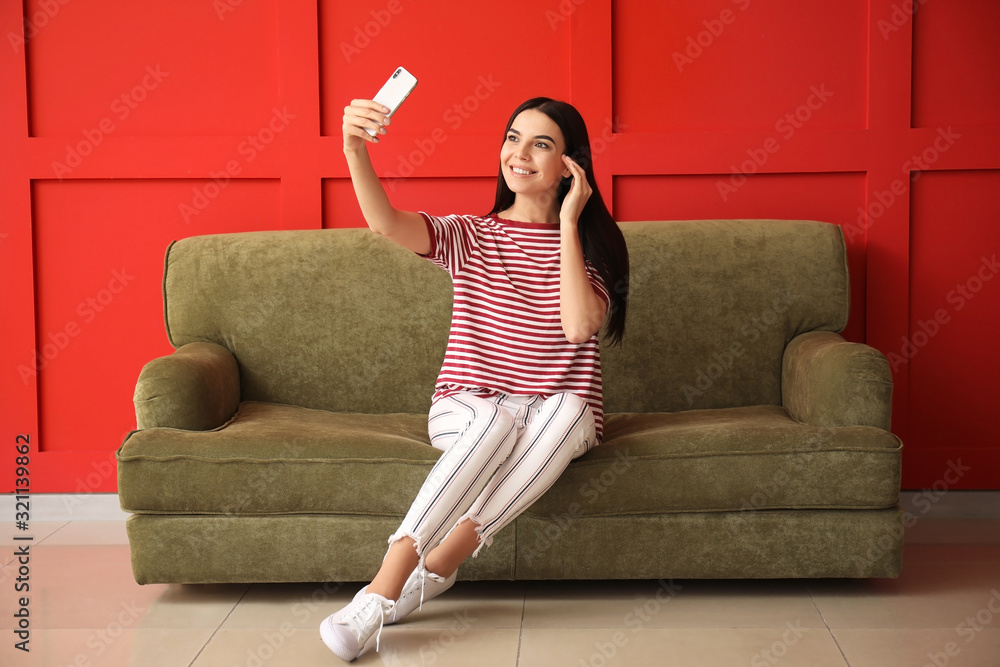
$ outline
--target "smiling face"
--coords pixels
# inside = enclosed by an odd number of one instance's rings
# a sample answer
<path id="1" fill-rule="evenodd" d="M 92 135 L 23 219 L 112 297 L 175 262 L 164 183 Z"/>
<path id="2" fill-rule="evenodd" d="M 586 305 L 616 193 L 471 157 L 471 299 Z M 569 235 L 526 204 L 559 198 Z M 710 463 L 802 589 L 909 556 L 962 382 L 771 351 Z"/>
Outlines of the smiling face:
<path id="1" fill-rule="evenodd" d="M 500 159 L 503 176 L 507 185 L 515 195 L 535 196 L 547 194 L 553 199 L 561 179 L 572 174 L 561 158 L 566 148 L 562 132 L 557 124 L 544 113 L 535 109 L 527 109 L 516 117 L 507 133 L 500 152 Z"/>

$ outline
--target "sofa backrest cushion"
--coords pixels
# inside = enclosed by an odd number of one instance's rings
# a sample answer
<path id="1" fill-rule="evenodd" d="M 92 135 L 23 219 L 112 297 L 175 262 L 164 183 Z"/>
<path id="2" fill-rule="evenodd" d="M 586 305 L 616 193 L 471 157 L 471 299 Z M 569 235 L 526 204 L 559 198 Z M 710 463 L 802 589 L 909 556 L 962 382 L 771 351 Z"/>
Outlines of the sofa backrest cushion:
<path id="1" fill-rule="evenodd" d="M 212 341 L 233 351 L 240 368 L 242 398 L 336 411 L 369 413 L 426 412 L 447 341 L 453 292 L 446 272 L 365 228 L 237 233 L 191 237 L 171 244 L 165 259 L 164 298 L 167 334 L 175 348 L 193 341 Z M 780 403 L 781 356 L 787 342 L 796 334 L 814 330 L 842 331 L 848 316 L 848 281 L 843 237 L 838 226 L 817 221 L 749 221 L 621 222 L 631 255 L 631 295 L 623 347 L 603 349 L 605 412 L 675 411 L 698 408 Z"/>
<path id="2" fill-rule="evenodd" d="M 812 330 L 843 331 L 849 314 L 849 284 L 845 243 L 840 226 L 812 221 L 756 220 L 712 220 L 708 221 L 632 222 L 620 224 L 628 242 L 631 266 L 630 295 L 625 337 L 621 348 L 604 346 L 602 353 L 606 412 L 673 412 L 692 409 L 781 404 L 781 366 L 784 347 L 795 336 Z"/>
<path id="3" fill-rule="evenodd" d="M 447 341 L 451 308 L 451 283 L 445 272 L 366 228 L 354 229 L 254 232 L 200 236 L 176 241 L 167 251 L 164 285 L 165 316 L 169 340 L 176 347 L 192 341 L 213 341 L 232 350 L 240 367 L 241 399 L 279 403 L 344 412 L 426 412 Z"/>

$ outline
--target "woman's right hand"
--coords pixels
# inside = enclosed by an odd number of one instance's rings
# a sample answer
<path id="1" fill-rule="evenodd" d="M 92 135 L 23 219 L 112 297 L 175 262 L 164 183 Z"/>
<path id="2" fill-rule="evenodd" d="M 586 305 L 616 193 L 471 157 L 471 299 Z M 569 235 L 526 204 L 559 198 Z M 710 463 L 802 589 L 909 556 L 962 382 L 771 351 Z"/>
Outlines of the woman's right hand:
<path id="1" fill-rule="evenodd" d="M 387 132 L 384 126 L 389 124 L 388 108 L 371 100 L 355 99 L 344 110 L 343 128 L 345 152 L 350 151 L 356 151 L 362 148 L 366 142 L 379 143 L 378 135 L 383 135 Z M 375 138 L 364 129 L 369 128 L 377 132 Z"/>

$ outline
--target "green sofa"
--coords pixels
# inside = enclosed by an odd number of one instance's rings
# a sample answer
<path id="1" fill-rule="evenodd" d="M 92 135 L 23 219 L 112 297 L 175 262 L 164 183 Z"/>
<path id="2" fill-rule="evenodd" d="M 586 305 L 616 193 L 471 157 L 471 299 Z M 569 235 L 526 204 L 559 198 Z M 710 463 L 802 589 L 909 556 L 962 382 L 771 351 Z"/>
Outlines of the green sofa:
<path id="1" fill-rule="evenodd" d="M 890 432 L 891 375 L 886 358 L 874 348 L 842 339 L 850 308 L 845 242 L 839 226 L 814 221 L 712 220 L 621 223 L 631 255 L 631 295 L 624 346 L 603 349 L 606 423 L 604 444 L 573 462 L 554 487 L 459 570 L 459 579 L 895 577 L 900 573 L 903 529 L 899 499 L 901 441 Z M 163 288 L 165 325 L 175 353 L 149 362 L 139 376 L 134 397 L 138 425 L 116 451 L 121 509 L 126 511 L 133 572 L 137 583 L 368 581 L 375 573 L 393 533 L 440 452 L 429 445 L 425 420 L 450 325 L 451 287 L 446 272 L 366 229 L 211 234 L 173 242 L 166 253 Z"/>

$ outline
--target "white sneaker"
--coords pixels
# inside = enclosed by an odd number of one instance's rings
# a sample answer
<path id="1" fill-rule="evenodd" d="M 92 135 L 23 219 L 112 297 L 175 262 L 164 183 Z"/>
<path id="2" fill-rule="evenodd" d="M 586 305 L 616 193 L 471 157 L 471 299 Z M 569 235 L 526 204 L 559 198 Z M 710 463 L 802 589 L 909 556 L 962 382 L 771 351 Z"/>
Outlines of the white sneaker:
<path id="1" fill-rule="evenodd" d="M 367 589 L 367 585 L 366 585 L 356 593 L 351 602 L 327 618 L 333 623 L 336 624 L 342 622 L 344 617 L 352 612 L 352 604 L 358 601 L 360 597 L 366 593 Z"/>
<path id="2" fill-rule="evenodd" d="M 442 594 L 454 585 L 457 577 L 457 571 L 447 578 L 432 573 L 419 565 L 410 575 L 405 584 L 393 610 L 388 613 L 385 621 L 386 625 L 397 623 L 415 610 L 421 607 L 423 602 L 428 601 Z"/>
<path id="3" fill-rule="evenodd" d="M 347 606 L 325 619 L 320 626 L 321 638 L 330 650 L 343 660 L 349 662 L 356 658 L 361 652 L 377 627 L 379 633 L 376 646 L 377 651 L 382 627 L 385 623 L 386 617 L 395 608 L 395 603 L 377 594 L 365 593 L 363 588 Z"/>
<path id="4" fill-rule="evenodd" d="M 390 625 L 398 622 L 411 613 L 422 606 L 421 593 L 424 603 L 440 595 L 453 586 L 457 578 L 457 571 L 447 578 L 441 577 L 418 566 L 409 576 L 403 587 L 399 598 L 395 603 L 394 609 L 386 615 L 384 625 Z M 329 617 L 332 623 L 340 623 L 346 614 L 350 613 L 351 605 L 349 604 Z M 367 591 L 367 585 L 358 590 L 351 603 L 358 601 Z M 425 576 L 421 580 L 420 575 L 422 571 Z"/>

